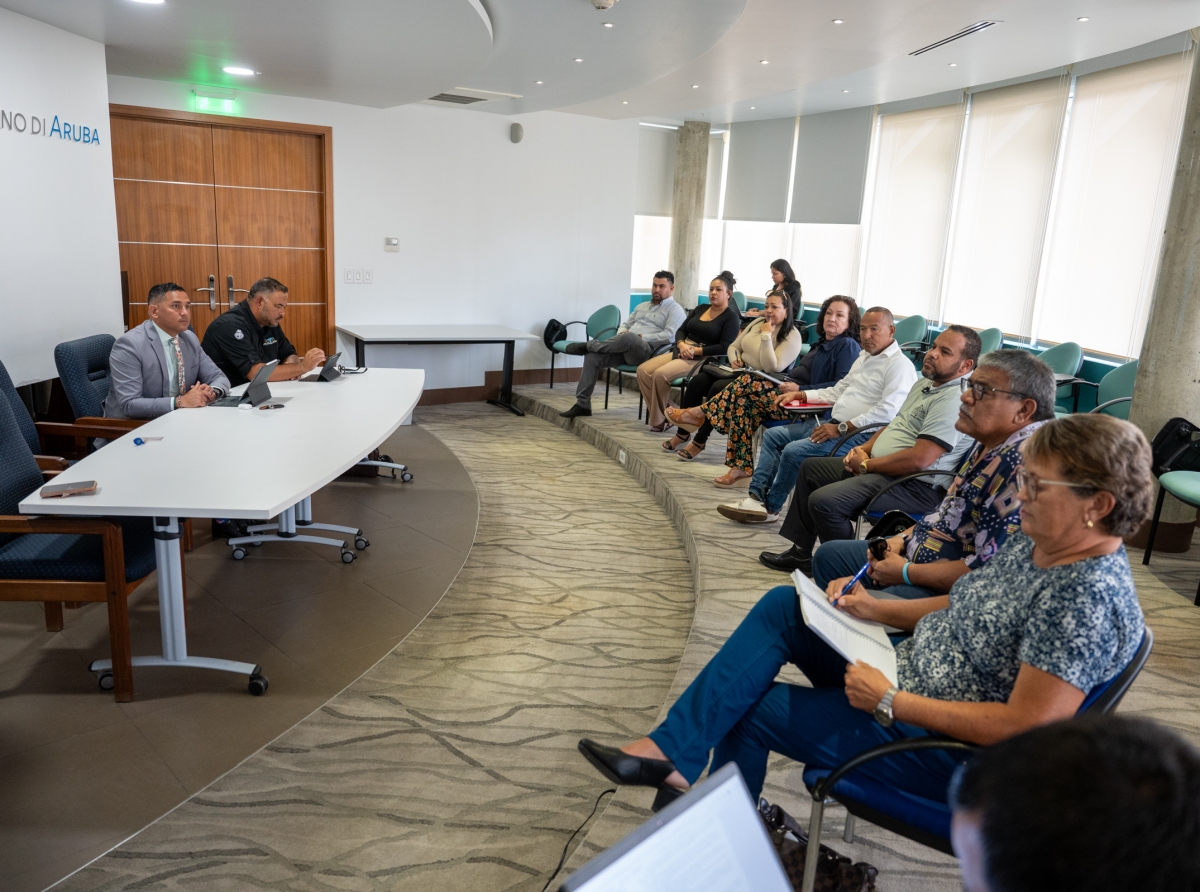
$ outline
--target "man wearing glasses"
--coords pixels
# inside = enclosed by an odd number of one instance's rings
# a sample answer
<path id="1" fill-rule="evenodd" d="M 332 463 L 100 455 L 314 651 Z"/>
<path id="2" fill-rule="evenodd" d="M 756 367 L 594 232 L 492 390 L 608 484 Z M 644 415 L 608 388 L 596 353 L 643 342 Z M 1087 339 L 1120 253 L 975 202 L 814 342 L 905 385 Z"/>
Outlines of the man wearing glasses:
<path id="1" fill-rule="evenodd" d="M 881 560 L 870 559 L 869 586 L 903 598 L 921 598 L 946 594 L 959 577 L 985 563 L 1000 549 L 1009 534 L 1020 528 L 1017 473 L 1021 465 L 1020 444 L 1054 415 L 1056 388 L 1053 371 L 1042 361 L 1022 350 L 1000 350 L 982 356 L 963 393 L 956 428 L 977 441 L 957 470 L 957 476 L 938 508 L 901 534 L 888 540 L 888 551 Z M 834 579 L 854 575 L 869 558 L 866 540 L 843 540 L 823 543 L 813 555 L 813 578 L 823 590 Z"/>

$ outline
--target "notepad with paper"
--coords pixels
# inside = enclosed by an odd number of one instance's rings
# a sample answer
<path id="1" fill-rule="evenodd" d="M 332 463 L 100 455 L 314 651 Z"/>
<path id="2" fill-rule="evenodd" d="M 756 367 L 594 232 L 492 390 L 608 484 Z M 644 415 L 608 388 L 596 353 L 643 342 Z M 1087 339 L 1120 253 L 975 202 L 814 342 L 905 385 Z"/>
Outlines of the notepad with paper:
<path id="1" fill-rule="evenodd" d="M 896 653 L 884 627 L 877 623 L 861 620 L 839 610 L 830 603 L 825 593 L 812 580 L 795 570 L 792 576 L 800 600 L 803 618 L 807 626 L 851 663 L 860 660 L 881 671 L 894 686 L 897 682 Z"/>

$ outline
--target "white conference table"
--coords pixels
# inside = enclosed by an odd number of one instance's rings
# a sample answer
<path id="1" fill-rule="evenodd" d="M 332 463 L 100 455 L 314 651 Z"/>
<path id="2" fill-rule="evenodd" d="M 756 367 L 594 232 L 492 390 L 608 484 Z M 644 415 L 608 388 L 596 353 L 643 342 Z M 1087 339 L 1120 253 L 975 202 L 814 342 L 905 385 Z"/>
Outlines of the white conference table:
<path id="1" fill-rule="evenodd" d="M 355 345 L 356 367 L 365 367 L 365 349 L 367 344 L 410 345 L 504 344 L 503 375 L 499 399 L 486 401 L 523 416 L 524 412 L 512 404 L 513 367 L 516 340 L 540 340 L 537 335 L 498 325 L 337 325 L 337 330 L 354 339 Z"/>
<path id="2" fill-rule="evenodd" d="M 96 493 L 79 497 L 42 499 L 36 491 L 20 502 L 20 513 L 83 516 L 145 516 L 153 519 L 158 577 L 162 655 L 133 657 L 132 666 L 188 666 L 250 675 L 252 693 L 261 693 L 266 685 L 259 666 L 229 660 L 188 656 L 184 615 L 183 567 L 179 544 L 182 517 L 266 520 L 288 514 L 383 443 L 415 408 L 423 389 L 424 371 L 408 369 L 373 369 L 362 375 L 344 375 L 331 382 L 271 382 L 271 404 L 283 404 L 282 410 L 215 408 L 177 410 L 155 419 L 104 446 L 54 478 L 56 483 L 96 480 Z M 92 672 L 111 670 L 111 660 L 93 662 Z M 135 446 L 135 437 L 147 442 Z"/>

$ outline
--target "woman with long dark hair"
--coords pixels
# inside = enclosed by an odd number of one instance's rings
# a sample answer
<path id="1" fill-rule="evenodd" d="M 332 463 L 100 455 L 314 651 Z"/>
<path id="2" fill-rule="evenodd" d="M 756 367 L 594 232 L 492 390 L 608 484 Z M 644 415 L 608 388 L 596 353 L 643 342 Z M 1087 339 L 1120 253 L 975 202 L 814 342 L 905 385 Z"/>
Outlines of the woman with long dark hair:
<path id="1" fill-rule="evenodd" d="M 767 293 L 767 297 L 776 293 L 781 293 L 787 296 L 793 311 L 794 321 L 799 322 L 803 312 L 802 301 L 802 289 L 789 262 L 782 258 L 771 262 L 770 269 L 772 287 Z M 744 315 L 751 316 L 762 316 L 765 310 L 751 309 Z"/>

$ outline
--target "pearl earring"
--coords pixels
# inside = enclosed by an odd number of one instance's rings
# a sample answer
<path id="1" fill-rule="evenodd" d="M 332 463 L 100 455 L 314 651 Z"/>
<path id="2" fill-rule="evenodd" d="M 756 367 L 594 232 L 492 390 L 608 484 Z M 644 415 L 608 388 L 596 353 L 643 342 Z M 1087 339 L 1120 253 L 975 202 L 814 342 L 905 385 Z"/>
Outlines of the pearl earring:
<path id="1" fill-rule="evenodd" d="M 1094 523 L 1091 519 L 1087 519 L 1086 524 L 1087 528 L 1091 529 L 1094 527 Z"/>

